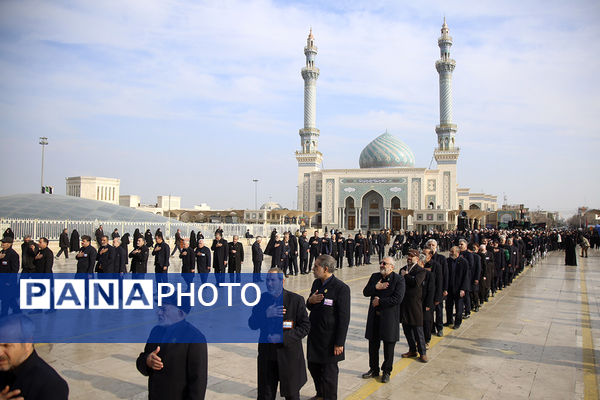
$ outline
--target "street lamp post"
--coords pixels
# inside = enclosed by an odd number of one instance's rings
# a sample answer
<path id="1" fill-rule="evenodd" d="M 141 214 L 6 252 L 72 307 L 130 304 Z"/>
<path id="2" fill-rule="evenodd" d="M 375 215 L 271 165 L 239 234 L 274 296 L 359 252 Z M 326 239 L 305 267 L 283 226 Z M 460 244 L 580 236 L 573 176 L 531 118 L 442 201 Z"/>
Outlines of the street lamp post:
<path id="1" fill-rule="evenodd" d="M 257 203 L 257 184 L 259 180 L 257 179 L 253 179 L 252 181 L 254 182 L 255 186 L 255 210 L 258 210 Z"/>
<path id="2" fill-rule="evenodd" d="M 40 191 L 44 186 L 44 150 L 46 145 L 48 145 L 48 138 L 46 137 L 40 137 L 39 140 L 39 144 L 42 145 L 42 152 L 41 171 L 41 180 Z"/>

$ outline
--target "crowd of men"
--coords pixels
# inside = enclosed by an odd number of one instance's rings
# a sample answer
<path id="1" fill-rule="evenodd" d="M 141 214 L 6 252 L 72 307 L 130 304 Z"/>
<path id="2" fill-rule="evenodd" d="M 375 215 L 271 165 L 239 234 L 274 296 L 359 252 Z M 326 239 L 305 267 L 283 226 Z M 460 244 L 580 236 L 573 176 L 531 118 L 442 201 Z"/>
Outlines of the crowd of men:
<path id="1" fill-rule="evenodd" d="M 333 274 L 338 269 L 371 264 L 371 256 L 377 254 L 380 270 L 370 275 L 362 294 L 370 300 L 364 337 L 369 341 L 369 370 L 361 376 L 366 379 L 381 377 L 381 382 L 388 382 L 392 371 L 395 347 L 400 338 L 400 324 L 409 349 L 400 356 L 428 362 L 427 352 L 432 335 L 443 336 L 444 325 L 459 330 L 464 319 L 479 311 L 497 292 L 509 286 L 527 265 L 533 265 L 550 250 L 565 250 L 567 260 L 574 243 L 582 243 L 588 234 L 580 231 L 533 231 L 484 229 L 465 232 L 400 232 L 395 235 L 388 231 L 344 234 L 333 230 L 322 235 L 316 230 L 310 238 L 307 232 L 273 232 L 263 253 L 260 235 L 252 245 L 253 272 L 261 272 L 265 253 L 272 258 L 266 281 L 268 292 L 254 309 L 248 323 L 251 329 L 261 329 L 258 351 L 258 399 L 275 399 L 278 385 L 281 395 L 288 399 L 299 399 L 299 391 L 307 380 L 307 366 L 315 385 L 317 399 L 337 399 L 339 364 L 345 357 L 345 344 L 350 318 L 350 287 Z M 171 259 L 178 251 L 183 273 L 200 273 L 206 282 L 206 273 L 231 274 L 232 279 L 238 279 L 244 260 L 244 249 L 237 236 L 230 242 L 223 238 L 222 230 L 217 230 L 209 248 L 202 234 L 186 237 L 177 232 L 175 245 L 172 251 L 160 230 L 154 233 L 134 231 L 132 251 L 128 249 L 128 233 L 121 237 L 115 228 L 109 239 L 100 226 L 95 234 L 96 248 L 90 236 L 81 235 L 81 245 L 73 250 L 73 233 L 63 232 L 58 243 L 66 258 L 72 249 L 76 254 L 76 273 L 147 273 L 147 263 L 152 254 L 157 280 L 166 279 Z M 207 347 L 150 340 L 136 362 L 138 370 L 149 378 L 149 399 L 205 398 L 207 377 Z M 36 273 L 51 273 L 54 259 L 46 238 L 40 238 L 37 244 L 26 235 L 21 246 L 21 266 L 10 235 L 3 235 L 0 257 L 0 272 Z M 52 398 L 34 396 L 32 386 L 19 375 L 18 363 L 2 363 L 9 357 L 0 343 L 0 389 L 6 387 L 0 396 L 29 392 L 25 398 Z M 162 310 L 163 326 L 155 336 L 163 339 L 170 334 L 191 329 L 184 320 L 190 308 L 176 302 L 166 303 Z M 284 289 L 284 281 L 291 276 L 311 273 L 315 276 L 307 299 Z M 58 389 L 53 398 L 64 398 L 64 381 L 44 362 L 45 375 Z M 2 300 L 2 316 L 19 313 L 18 304 Z M 40 362 L 31 345 L 22 350 L 21 364 L 30 359 Z M 283 336 L 270 324 L 262 323 L 269 318 L 283 318 Z M 303 355 L 302 340 L 307 337 L 307 358 Z M 379 352 L 383 341 L 383 363 L 379 363 Z M 397 261 L 403 255 L 406 261 Z"/>

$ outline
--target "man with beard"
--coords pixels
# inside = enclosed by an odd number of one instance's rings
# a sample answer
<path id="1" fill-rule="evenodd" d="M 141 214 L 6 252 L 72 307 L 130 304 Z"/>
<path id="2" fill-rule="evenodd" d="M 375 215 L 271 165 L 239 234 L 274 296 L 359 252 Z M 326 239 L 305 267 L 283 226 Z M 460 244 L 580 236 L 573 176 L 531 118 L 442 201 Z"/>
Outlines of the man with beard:
<path id="1" fill-rule="evenodd" d="M 405 292 L 405 280 L 394 272 L 394 261 L 392 257 L 385 257 L 380 264 L 380 271 L 372 274 L 363 291 L 363 295 L 370 298 L 366 327 L 365 337 L 369 342 L 369 371 L 361 376 L 365 379 L 379 376 L 379 351 L 381 342 L 383 341 L 384 353 L 384 361 L 381 367 L 383 374 L 381 380 L 382 384 L 389 382 L 390 376 L 392 370 L 395 344 L 399 340 L 400 308 Z"/>
<path id="2" fill-rule="evenodd" d="M 130 252 L 129 257 L 132 259 L 131 264 L 131 272 L 134 274 L 140 274 L 143 278 L 143 274 L 147 273 L 147 263 L 149 255 L 149 251 L 144 242 L 144 238 L 140 237 L 137 240 L 135 248 Z"/>
<path id="3" fill-rule="evenodd" d="M 443 337 L 443 299 L 447 298 L 448 290 L 448 266 L 446 257 L 438 252 L 438 244 L 435 239 L 431 239 L 426 242 L 426 247 L 432 251 L 432 260 L 438 265 L 441 272 L 441 281 L 440 278 L 439 272 L 433 273 L 436 277 L 436 285 L 437 297 L 434 301 L 434 315 L 435 319 L 433 332 L 437 332 L 438 337 Z M 441 290 L 441 300 L 439 296 Z"/>
<path id="4" fill-rule="evenodd" d="M 156 245 L 152 252 L 153 257 L 154 255 L 155 277 L 157 283 L 166 283 L 168 280 L 167 274 L 170 263 L 169 259 L 170 251 L 169 245 L 165 242 L 163 237 L 160 233 L 155 236 L 156 241 Z"/>
<path id="5" fill-rule="evenodd" d="M 113 238 L 113 246 L 115 250 L 115 258 L 114 267 L 115 273 L 120 273 L 122 274 L 127 272 L 127 261 L 128 259 L 126 250 L 121 246 L 120 238 Z"/>
<path id="6" fill-rule="evenodd" d="M 185 319 L 191 309 L 189 299 L 181 298 L 178 305 L 177 296 L 173 295 L 163 300 L 162 305 L 158 307 L 158 325 L 152 329 L 143 352 L 138 357 L 136 361 L 136 367 L 141 374 L 148 377 L 148 400 L 177 400 L 204 399 L 207 385 L 208 359 L 206 339 L 200 331 Z"/>
<path id="7" fill-rule="evenodd" d="M 95 272 L 100 273 L 112 273 L 116 272 L 114 269 L 115 253 L 115 249 L 109 244 L 109 240 L 108 236 L 104 235 L 101 239 L 101 245 L 98 251 Z"/>
<path id="8" fill-rule="evenodd" d="M 183 239 L 183 248 L 179 256 L 182 262 L 182 270 L 181 270 L 183 278 L 186 283 L 189 291 L 189 289 L 194 278 L 195 268 L 195 256 L 194 249 L 190 248 L 190 244 L 189 239 Z"/>
<path id="9" fill-rule="evenodd" d="M 213 268 L 216 275 L 217 281 L 220 283 L 224 282 L 224 278 L 225 268 L 227 264 L 228 260 L 228 242 L 224 239 L 222 237 L 220 233 L 217 233 L 213 242 L 211 246 L 211 250 L 213 251 Z"/>
<path id="10" fill-rule="evenodd" d="M 260 274 L 261 270 L 262 264 L 264 257 L 263 251 L 261 247 L 262 238 L 261 236 L 257 236 L 252 246 L 252 251 L 253 273 L 254 274 L 253 279 L 255 281 L 261 281 L 260 277 L 255 274 Z"/>
<path id="11" fill-rule="evenodd" d="M 324 236 L 321 240 L 321 254 L 324 254 L 331 255 L 332 249 L 332 241 L 327 231 L 324 231 Z"/>
<path id="12" fill-rule="evenodd" d="M 405 280 L 406 288 L 405 295 L 401 304 L 401 319 L 403 330 L 409 346 L 409 351 L 402 354 L 402 358 L 410 358 L 420 356 L 420 360 L 425 363 L 429 361 L 426 352 L 426 346 L 423 329 L 423 315 L 422 284 L 426 277 L 426 272 L 419 263 L 420 259 L 418 250 L 410 250 L 407 258 L 408 264 L 400 270 L 401 275 Z"/>
<path id="13" fill-rule="evenodd" d="M 49 242 L 47 238 L 43 237 L 38 240 L 38 251 L 34 258 L 35 273 L 44 273 L 49 274 L 53 273 L 53 260 L 54 262 L 53 253 L 48 246 Z"/>
<path id="14" fill-rule="evenodd" d="M 76 273 L 81 274 L 92 274 L 94 271 L 94 267 L 96 263 L 97 253 L 96 249 L 91 246 L 91 237 L 87 235 L 83 235 L 80 240 L 82 241 L 80 251 L 76 255 L 77 262 Z"/>
<path id="15" fill-rule="evenodd" d="M 198 245 L 195 251 L 196 259 L 196 263 L 197 271 L 200 275 L 201 280 L 203 284 L 207 282 L 208 276 L 211 266 L 211 253 L 209 247 L 205 246 L 204 239 L 198 240 Z"/>
<path id="16" fill-rule="evenodd" d="M 308 368 L 314 381 L 316 392 L 316 396 L 328 400 L 337 400 L 338 373 L 339 374 L 338 362 L 345 359 L 344 349 L 350 318 L 350 288 L 333 274 L 336 262 L 330 255 L 322 255 L 316 258 L 313 272 L 315 279 L 311 287 L 310 296 L 307 301 L 307 307 L 310 312 L 311 329 L 308 336 L 307 347 Z"/>
<path id="17" fill-rule="evenodd" d="M 239 274 L 241 273 L 241 269 L 244 259 L 244 252 L 242 243 L 239 242 L 239 236 L 234 234 L 232 242 L 228 243 L 228 271 L 230 275 L 230 282 L 241 282 L 241 278 Z"/>
<path id="18" fill-rule="evenodd" d="M 57 260 L 59 258 L 62 253 L 64 253 L 65 257 L 65 259 L 68 259 L 69 249 L 69 241 L 68 232 L 66 228 L 65 228 L 60 235 L 59 240 L 59 245 L 60 249 L 56 256 Z"/>
<path id="19" fill-rule="evenodd" d="M 352 234 L 348 234 L 348 238 L 346 239 L 345 246 L 345 251 L 348 262 L 348 267 L 353 267 L 354 265 L 355 242 L 354 237 L 353 239 Z"/>
<path id="20" fill-rule="evenodd" d="M 460 252 L 459 247 L 455 246 L 450 249 L 450 256 L 448 260 L 449 281 L 448 279 L 448 295 L 446 301 L 446 308 L 447 322 L 443 325 L 448 326 L 453 326 L 454 329 L 458 329 L 462 322 L 463 310 L 465 297 L 468 291 L 470 285 L 468 269 L 469 269 L 467 260 L 460 256 Z M 453 318 L 454 309 L 456 306 L 456 319 Z"/>
<path id="21" fill-rule="evenodd" d="M 22 258 L 21 263 L 22 273 L 32 273 L 36 270 L 33 263 L 35 255 L 38 251 L 38 247 L 36 243 L 31 240 L 31 235 L 26 235 L 23 240 L 24 240 L 21 246 L 22 254 Z"/>
<path id="22" fill-rule="evenodd" d="M 309 240 L 310 246 L 310 257 L 308 265 L 308 270 L 311 270 L 314 259 L 316 259 L 321 253 L 321 240 L 320 240 L 318 231 L 314 231 L 314 236 Z"/>
<path id="23" fill-rule="evenodd" d="M 300 274 L 308 274 L 309 272 L 308 263 L 309 259 L 310 245 L 307 236 L 307 232 L 308 231 L 304 230 L 301 235 L 298 239 L 299 246 L 300 266 Z"/>
<path id="24" fill-rule="evenodd" d="M 297 294 L 284 289 L 283 271 L 278 268 L 271 268 L 266 277 L 267 293 L 263 294 L 259 303 L 253 309 L 248 322 L 249 327 L 254 330 L 261 329 L 258 347 L 258 400 L 275 400 L 278 382 L 280 387 L 280 395 L 288 400 L 300 400 L 299 391 L 307 380 L 306 367 L 302 343 L 302 339 L 309 334 L 310 323 L 303 297 Z M 283 319 L 283 332 L 281 328 Z"/>

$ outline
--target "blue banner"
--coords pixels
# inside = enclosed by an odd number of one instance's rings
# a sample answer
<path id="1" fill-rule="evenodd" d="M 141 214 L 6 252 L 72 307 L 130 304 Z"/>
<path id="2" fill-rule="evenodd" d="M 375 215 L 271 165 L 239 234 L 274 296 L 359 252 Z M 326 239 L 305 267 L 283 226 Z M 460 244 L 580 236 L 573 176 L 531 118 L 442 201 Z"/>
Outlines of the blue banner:
<path id="1" fill-rule="evenodd" d="M 281 338 L 283 330 L 283 319 L 280 312 L 272 312 L 283 308 L 281 292 L 283 279 L 282 274 L 192 274 L 169 273 L 165 274 L 0 274 L 0 298 L 3 316 L 0 320 L 0 343 L 22 342 L 45 343 L 144 343 L 148 341 L 160 343 L 258 343 L 272 337 Z"/>

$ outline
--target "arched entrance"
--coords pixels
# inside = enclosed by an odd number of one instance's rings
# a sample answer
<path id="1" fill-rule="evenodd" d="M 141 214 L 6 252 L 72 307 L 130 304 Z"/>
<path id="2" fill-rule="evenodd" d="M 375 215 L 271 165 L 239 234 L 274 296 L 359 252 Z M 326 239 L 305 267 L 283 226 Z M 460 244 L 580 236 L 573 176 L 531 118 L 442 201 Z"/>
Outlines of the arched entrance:
<path id="1" fill-rule="evenodd" d="M 392 211 L 391 223 L 393 232 L 394 231 L 400 231 L 401 228 L 402 230 L 402 216 L 397 214 Z M 401 209 L 401 203 L 400 199 L 396 196 L 392 198 L 391 203 L 391 209 L 393 210 L 397 210 Z"/>
<path id="2" fill-rule="evenodd" d="M 378 230 L 384 228 L 384 216 L 383 197 L 375 191 L 371 190 L 363 196 L 361 204 L 361 226 L 358 228 L 365 228 L 368 230 Z"/>
<path id="3" fill-rule="evenodd" d="M 345 217 L 346 221 L 345 225 L 346 229 L 351 230 L 357 229 L 356 228 L 356 212 L 354 199 L 351 197 L 347 197 L 345 203 Z"/>

